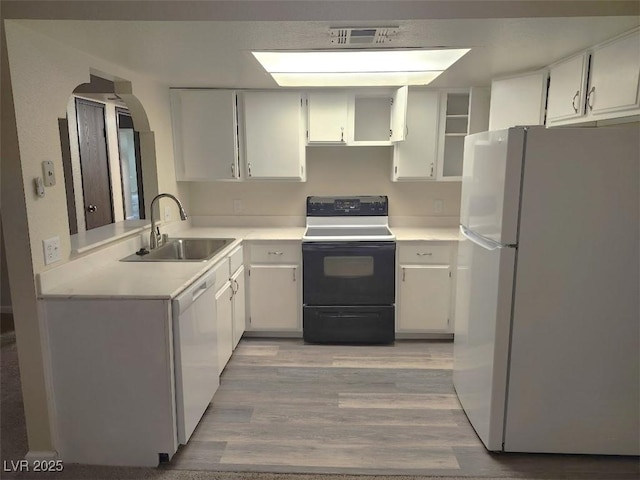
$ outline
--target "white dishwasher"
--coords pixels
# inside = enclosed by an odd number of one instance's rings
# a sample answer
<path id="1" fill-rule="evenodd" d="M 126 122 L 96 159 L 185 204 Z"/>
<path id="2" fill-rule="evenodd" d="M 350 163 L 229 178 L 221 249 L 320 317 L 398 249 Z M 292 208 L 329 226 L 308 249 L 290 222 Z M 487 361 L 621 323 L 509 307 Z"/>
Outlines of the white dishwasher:
<path id="1" fill-rule="evenodd" d="M 178 443 L 186 444 L 211 400 L 219 385 L 217 338 L 216 303 L 214 286 L 215 282 L 215 272 L 211 271 L 197 280 L 172 302 L 175 383 L 176 397 L 176 411 Z"/>

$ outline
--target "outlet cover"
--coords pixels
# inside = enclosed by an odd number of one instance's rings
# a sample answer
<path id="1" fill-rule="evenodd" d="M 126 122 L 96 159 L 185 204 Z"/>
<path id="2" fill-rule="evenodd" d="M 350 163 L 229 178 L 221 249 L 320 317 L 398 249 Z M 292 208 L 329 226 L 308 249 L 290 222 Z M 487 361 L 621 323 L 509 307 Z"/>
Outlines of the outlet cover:
<path id="1" fill-rule="evenodd" d="M 434 213 L 442 213 L 443 211 L 443 200 L 439 199 L 435 199 L 437 200 L 434 200 Z"/>
<path id="2" fill-rule="evenodd" d="M 242 200 L 238 199 L 234 199 L 236 200 L 233 200 L 233 212 L 234 214 L 238 214 L 242 212 L 243 209 Z"/>
<path id="3" fill-rule="evenodd" d="M 58 236 L 43 240 L 44 257 L 45 265 L 48 265 L 55 262 L 61 260 L 60 244 L 60 240 Z"/>
<path id="4" fill-rule="evenodd" d="M 171 220 L 171 207 L 169 206 L 165 206 L 164 209 L 164 221 L 168 222 L 169 221 Z"/>

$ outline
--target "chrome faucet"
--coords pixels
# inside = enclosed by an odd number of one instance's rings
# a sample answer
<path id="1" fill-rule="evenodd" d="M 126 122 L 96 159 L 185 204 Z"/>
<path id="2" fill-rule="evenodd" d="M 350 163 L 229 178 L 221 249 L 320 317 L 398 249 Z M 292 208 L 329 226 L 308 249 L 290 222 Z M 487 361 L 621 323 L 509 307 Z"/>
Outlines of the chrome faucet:
<path id="1" fill-rule="evenodd" d="M 177 205 L 179 210 L 180 218 L 183 221 L 187 219 L 187 215 L 180 201 L 174 195 L 167 193 L 161 193 L 154 197 L 151 203 L 150 209 L 151 211 L 151 221 L 150 244 L 149 246 L 150 250 L 154 249 L 162 245 L 164 242 L 163 236 L 160 234 L 159 227 L 156 226 L 156 222 L 154 214 L 154 205 L 160 198 L 165 197 L 170 198 L 175 201 Z"/>

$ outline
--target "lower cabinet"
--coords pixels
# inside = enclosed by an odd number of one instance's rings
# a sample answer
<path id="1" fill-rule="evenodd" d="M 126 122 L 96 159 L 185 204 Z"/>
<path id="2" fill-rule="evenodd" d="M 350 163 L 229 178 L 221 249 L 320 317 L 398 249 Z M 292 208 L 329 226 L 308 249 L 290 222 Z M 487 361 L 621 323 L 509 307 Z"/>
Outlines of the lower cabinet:
<path id="1" fill-rule="evenodd" d="M 240 266 L 230 279 L 233 291 L 232 305 L 233 315 L 233 343 L 232 345 L 234 350 L 239 342 L 246 328 L 246 309 L 245 304 L 246 300 L 245 289 L 245 271 L 244 266 Z"/>
<path id="2" fill-rule="evenodd" d="M 247 278 L 249 282 L 248 294 L 249 318 L 247 329 L 251 331 L 272 332 L 301 332 L 301 285 L 302 281 L 301 270 L 301 245 L 300 241 L 285 242 L 279 241 L 275 242 L 262 241 L 249 243 L 250 264 Z"/>
<path id="3" fill-rule="evenodd" d="M 43 325 L 44 357 L 51 400 L 50 405 L 55 442 L 54 447 L 63 463 L 72 463 L 133 466 L 158 466 L 161 456 L 172 457 L 178 447 L 176 392 L 178 387 L 174 380 L 174 348 L 172 336 L 171 300 L 148 299 L 46 299 L 41 302 L 44 315 Z M 184 351 L 186 362 L 192 352 Z M 210 313 L 211 320 L 215 323 L 215 314 Z"/>
<path id="4" fill-rule="evenodd" d="M 229 360 L 233 351 L 237 345 L 245 330 L 246 317 L 245 312 L 245 299 L 243 255 L 243 247 L 239 246 L 213 267 L 216 274 L 216 309 L 218 328 L 218 360 L 220 374 Z"/>
<path id="5" fill-rule="evenodd" d="M 453 292 L 453 266 L 455 259 L 455 251 L 454 244 L 450 242 L 398 242 L 396 325 L 396 332 L 401 333 L 453 333 L 453 307 L 454 303 Z"/>

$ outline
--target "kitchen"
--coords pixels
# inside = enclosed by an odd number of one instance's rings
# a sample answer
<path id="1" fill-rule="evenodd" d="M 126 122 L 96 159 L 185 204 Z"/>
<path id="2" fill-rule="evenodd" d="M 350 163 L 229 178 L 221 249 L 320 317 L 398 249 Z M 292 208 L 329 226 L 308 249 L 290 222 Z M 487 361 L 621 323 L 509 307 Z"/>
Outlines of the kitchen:
<path id="1" fill-rule="evenodd" d="M 80 54 L 72 61 L 65 52 L 57 54 L 55 45 L 43 45 L 38 36 L 25 30 L 21 33 L 41 46 L 40 53 L 29 51 L 27 42 L 22 46 L 24 58 L 40 55 L 40 64 L 46 67 L 49 92 L 53 98 L 38 98 L 42 109 L 60 113 L 61 105 L 66 105 L 70 93 L 77 85 L 86 81 L 88 67 L 130 80 L 136 96 L 147 111 L 152 125 L 146 138 L 155 136 L 156 163 L 158 180 L 155 193 L 170 191 L 187 202 L 187 211 L 192 216 L 223 216 L 232 221 L 232 206 L 228 199 L 242 198 L 245 215 L 262 218 L 266 215 L 293 218 L 295 225 L 304 226 L 303 200 L 306 195 L 325 194 L 317 188 L 329 181 L 333 185 L 332 194 L 353 194 L 352 183 L 365 170 L 371 174 L 368 193 L 390 195 L 390 216 L 427 217 L 432 221 L 443 222 L 432 226 L 456 226 L 459 207 L 459 183 L 429 185 L 428 190 L 417 183 L 390 183 L 388 178 L 391 167 L 388 147 L 358 147 L 356 153 L 337 148 L 336 156 L 309 148 L 307 183 L 278 183 L 276 196 L 271 185 L 245 182 L 236 184 L 216 183 L 213 189 L 205 184 L 188 184 L 174 182 L 169 106 L 166 101 L 166 91 L 142 76 L 107 61 L 89 61 L 87 65 L 78 60 Z M 23 252 L 30 259 L 24 263 L 32 266 L 32 272 L 17 272 L 11 276 L 12 285 L 24 297 L 22 302 L 14 300 L 14 308 L 25 318 L 38 319 L 35 302 L 27 299 L 36 297 L 33 274 L 45 271 L 41 254 L 41 240 L 57 233 L 61 236 L 63 257 L 67 259 L 71 246 L 62 234 L 66 229 L 66 207 L 62 188 L 47 189 L 46 201 L 28 200 L 22 223 L 9 223 L 12 231 L 24 231 L 24 222 L 29 218 L 30 241 L 9 241 L 8 248 L 12 256 Z M 41 160 L 48 155 L 37 150 L 49 144 L 49 151 L 58 145 L 57 131 L 53 130 L 48 118 L 32 119 L 34 133 L 20 139 L 25 191 L 31 184 L 31 178 L 41 175 Z M 26 400 L 27 416 L 42 415 L 44 398 L 43 384 L 38 387 L 38 372 L 42 372 L 40 353 L 24 350 L 25 371 L 33 372 L 31 395 Z M 623 26 L 617 25 L 595 39 L 584 39 L 576 44 L 566 46 L 555 60 L 626 31 L 637 24 L 637 17 L 631 17 Z M 30 438 L 36 450 L 46 450 L 48 434 L 45 421 L 30 429 Z M 35 80 L 23 76 L 14 85 L 14 101 L 17 107 L 32 94 L 27 87 Z M 259 88 L 260 74 L 247 72 L 245 88 Z M 435 200 L 442 200 L 443 215 L 434 215 Z M 63 65 L 69 75 L 60 77 L 53 74 L 61 68 L 55 64 Z M 191 78 L 184 78 L 174 83 L 181 86 L 190 85 Z M 220 86 L 236 86 L 235 81 L 221 79 Z M 12 171 L 3 165 L 4 179 Z M 510 73 L 525 67 L 514 64 Z M 346 173 L 336 178 L 335 172 L 341 169 Z M 17 198 L 15 205 L 24 204 L 24 199 Z M 27 328 L 24 335 L 38 334 Z M 300 200 L 294 202 L 287 201 L 292 196 Z M 11 194 L 3 187 L 3 196 Z M 60 88 L 51 88 L 60 81 Z M 149 200 L 155 192 L 151 187 Z M 34 162 L 24 164 L 29 157 Z M 6 225 L 6 210 L 2 218 Z M 598 30 L 589 25 L 589 31 Z M 29 251 L 33 251 L 33 264 Z M 452 85 L 459 88 L 469 85 Z M 126 98 L 127 91 L 120 94 Z"/>

